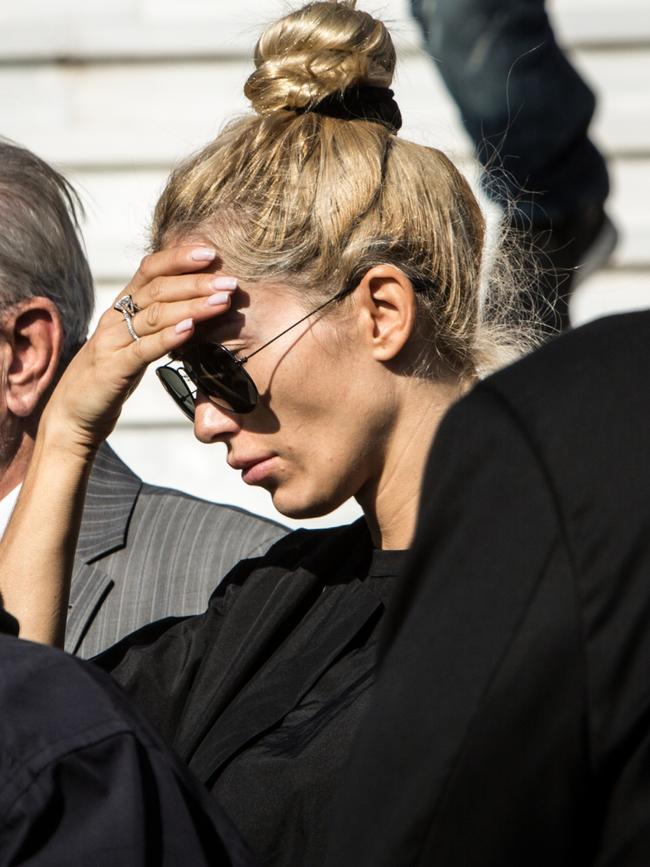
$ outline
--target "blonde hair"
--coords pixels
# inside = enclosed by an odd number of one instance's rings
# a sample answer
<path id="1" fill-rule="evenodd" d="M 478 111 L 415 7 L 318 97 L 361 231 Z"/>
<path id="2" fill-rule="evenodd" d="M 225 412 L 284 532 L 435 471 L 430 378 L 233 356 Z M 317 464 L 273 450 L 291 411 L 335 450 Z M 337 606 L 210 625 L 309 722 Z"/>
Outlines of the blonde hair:
<path id="1" fill-rule="evenodd" d="M 200 235 L 215 244 L 227 269 L 246 281 L 281 279 L 305 295 L 306 304 L 356 285 L 371 266 L 387 262 L 399 268 L 411 279 L 417 295 L 419 352 L 412 373 L 427 376 L 447 373 L 470 378 L 511 358 L 517 340 L 494 319 L 501 303 L 482 302 L 480 289 L 485 231 L 483 214 L 466 180 L 442 152 L 401 139 L 391 125 L 365 116 L 363 111 L 341 118 L 320 109 L 333 97 L 341 100 L 355 88 L 373 87 L 380 98 L 392 81 L 396 61 L 393 43 L 383 23 L 355 7 L 355 0 L 313 2 L 275 22 L 262 35 L 255 50 L 255 70 L 243 88 L 255 112 L 230 122 L 217 138 L 173 172 L 155 210 L 152 234 L 153 250 L 189 235 Z"/>

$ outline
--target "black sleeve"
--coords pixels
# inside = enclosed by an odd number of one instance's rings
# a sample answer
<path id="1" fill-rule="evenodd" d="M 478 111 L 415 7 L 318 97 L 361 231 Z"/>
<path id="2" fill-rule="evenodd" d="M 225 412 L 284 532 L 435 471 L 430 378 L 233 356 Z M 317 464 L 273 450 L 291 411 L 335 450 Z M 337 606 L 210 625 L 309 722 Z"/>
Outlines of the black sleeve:
<path id="1" fill-rule="evenodd" d="M 220 808 L 141 716 L 119 687 L 96 667 L 51 648 L 0 635 L 0 867 L 68 867 L 75 864 L 96 867 L 155 867 L 205 865 L 249 867 L 251 860 L 243 843 Z"/>
<path id="2" fill-rule="evenodd" d="M 392 867 L 438 864 L 448 867 L 501 867 L 513 864 L 540 865 L 572 863 L 556 857 L 565 840 L 562 816 L 578 826 L 584 756 L 582 740 L 582 670 L 571 568 L 552 491 L 525 434 L 497 395 L 481 386 L 449 413 L 436 438 L 424 482 L 419 523 L 401 597 L 394 608 L 386 642 L 387 651 L 374 699 L 357 740 L 349 773 L 336 809 L 327 864 L 333 867 Z"/>
<path id="3" fill-rule="evenodd" d="M 165 755 L 150 745 L 146 747 L 130 733 L 122 731 L 60 757 L 33 776 L 2 820 L 0 827 L 0 864 L 36 867 L 68 867 L 72 865 L 92 865 L 96 867 L 152 867 L 156 865 L 227 865 L 247 862 L 239 859 L 236 850 L 240 845 L 226 827 L 226 842 L 235 844 L 232 862 L 225 850 L 210 809 L 197 792 L 174 772 Z"/>

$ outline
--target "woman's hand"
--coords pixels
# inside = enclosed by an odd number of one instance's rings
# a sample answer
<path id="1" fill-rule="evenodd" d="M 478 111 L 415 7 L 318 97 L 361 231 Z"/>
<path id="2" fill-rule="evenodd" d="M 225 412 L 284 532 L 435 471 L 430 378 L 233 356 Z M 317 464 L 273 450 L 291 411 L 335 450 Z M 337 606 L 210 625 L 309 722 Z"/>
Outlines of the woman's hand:
<path id="1" fill-rule="evenodd" d="M 111 308 L 102 317 L 94 334 L 73 360 L 55 390 L 42 417 L 30 464 L 15 508 L 0 545 L 0 598 L 20 623 L 20 636 L 36 641 L 63 645 L 70 581 L 88 476 L 95 450 L 114 427 L 125 399 L 138 383 L 148 363 L 183 345 L 194 334 L 194 324 L 214 317 L 227 310 L 236 280 L 202 272 L 213 262 L 217 255 L 207 247 L 187 246 L 165 250 L 145 258 L 135 276 L 120 296 L 130 295 L 139 310 L 131 321 L 139 340 L 132 337 L 121 312 Z"/>
<path id="2" fill-rule="evenodd" d="M 42 425 L 50 440 L 82 454 L 92 454 L 114 428 L 124 402 L 139 382 L 147 365 L 187 342 L 193 336 L 195 324 L 217 316 L 228 310 L 231 293 L 237 286 L 235 279 L 204 272 L 216 258 L 216 251 L 208 247 L 187 245 L 163 250 L 145 257 L 132 280 L 115 300 L 130 295 L 138 311 L 131 320 L 138 340 L 132 338 L 122 313 L 112 307 L 103 314 L 94 333 L 71 362 L 53 394 L 42 420 Z"/>

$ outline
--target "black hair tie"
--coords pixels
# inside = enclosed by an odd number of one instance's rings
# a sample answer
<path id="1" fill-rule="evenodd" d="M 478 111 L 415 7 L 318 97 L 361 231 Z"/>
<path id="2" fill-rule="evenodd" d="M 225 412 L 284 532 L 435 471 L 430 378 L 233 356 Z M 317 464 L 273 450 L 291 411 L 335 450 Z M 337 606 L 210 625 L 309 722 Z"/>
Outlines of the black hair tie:
<path id="1" fill-rule="evenodd" d="M 392 89 L 367 85 L 354 85 L 344 90 L 332 93 L 319 102 L 300 109 L 294 109 L 297 114 L 303 114 L 309 111 L 335 118 L 347 120 L 363 120 L 381 123 L 396 133 L 402 127 L 402 117 Z"/>

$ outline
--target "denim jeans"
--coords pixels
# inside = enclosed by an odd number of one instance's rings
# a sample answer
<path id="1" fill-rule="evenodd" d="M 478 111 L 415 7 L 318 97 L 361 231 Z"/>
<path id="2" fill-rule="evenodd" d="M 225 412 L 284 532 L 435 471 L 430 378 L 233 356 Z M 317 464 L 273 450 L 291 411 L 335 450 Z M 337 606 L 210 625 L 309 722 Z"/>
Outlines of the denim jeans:
<path id="1" fill-rule="evenodd" d="M 588 129 L 595 107 L 595 97 L 556 43 L 542 0 L 411 0 L 413 14 L 421 25 L 427 47 L 459 109 L 465 127 L 475 145 L 478 158 L 487 169 L 485 187 L 489 195 L 502 205 L 513 204 L 534 226 L 569 218 L 604 202 L 610 188 L 605 160 L 588 137 Z"/>

